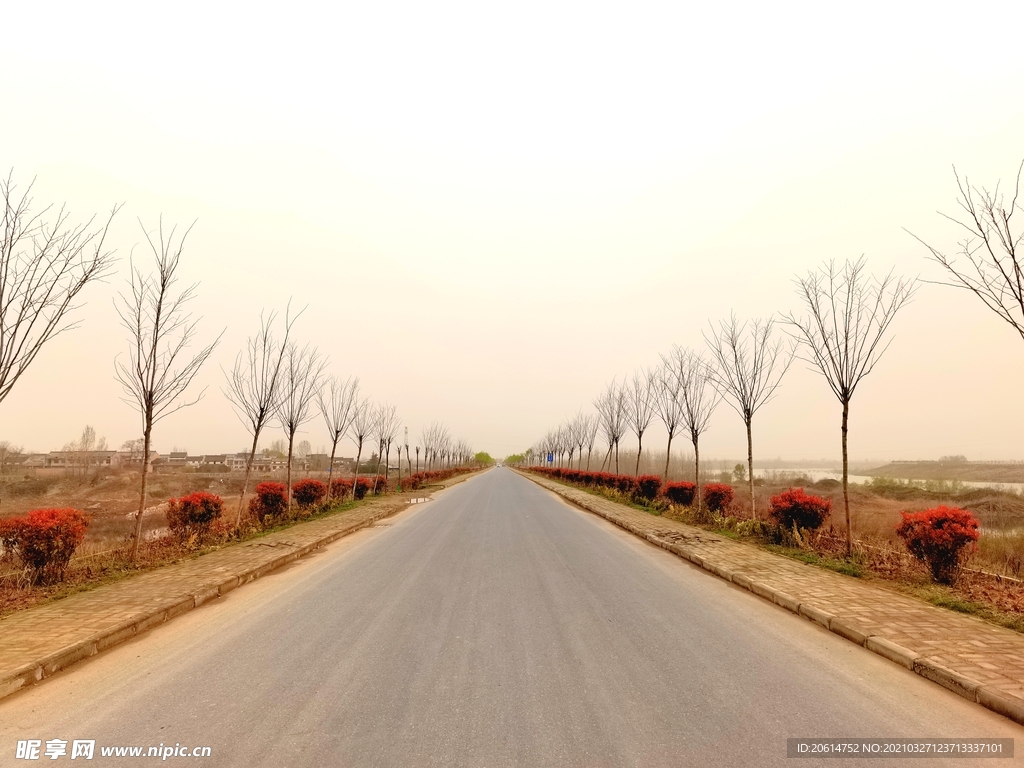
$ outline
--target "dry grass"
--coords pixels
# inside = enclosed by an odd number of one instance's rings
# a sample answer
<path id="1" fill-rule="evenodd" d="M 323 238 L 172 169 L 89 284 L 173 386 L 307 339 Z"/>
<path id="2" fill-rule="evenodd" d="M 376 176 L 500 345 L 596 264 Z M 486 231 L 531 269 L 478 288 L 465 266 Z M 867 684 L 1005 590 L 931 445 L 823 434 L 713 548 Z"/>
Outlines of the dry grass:
<path id="1" fill-rule="evenodd" d="M 134 531 L 134 516 L 138 508 L 140 476 L 138 470 L 94 471 L 85 476 L 44 470 L 31 477 L 5 478 L 0 482 L 0 517 L 18 516 L 34 509 L 49 507 L 73 507 L 85 511 L 90 519 L 85 540 L 75 558 L 89 556 L 119 547 Z M 225 501 L 225 515 L 233 520 L 243 479 L 238 473 L 203 474 L 189 472 L 151 473 L 147 485 L 147 510 L 143 522 L 144 535 L 152 537 L 162 532 L 166 525 L 164 504 L 170 499 L 198 491 L 208 491 L 222 496 Z M 283 472 L 279 476 L 255 476 L 250 479 L 248 500 L 257 483 L 269 479 L 283 481 Z"/>
<path id="2" fill-rule="evenodd" d="M 930 492 L 915 495 L 901 492 L 909 498 L 899 501 L 880 496 L 860 486 L 851 493 L 851 510 L 857 544 L 851 556 L 846 555 L 845 528 L 842 524 L 842 495 L 825 482 L 823 489 L 807 483 L 807 487 L 833 500 L 835 518 L 828 527 L 798 538 L 756 523 L 749 518 L 749 499 L 740 500 L 730 507 L 727 518 L 719 517 L 703 526 L 737 539 L 749 539 L 779 554 L 851 576 L 876 579 L 878 584 L 958 612 L 971 614 L 1024 633 L 1024 584 L 1017 579 L 1022 575 L 1021 558 L 1024 548 L 1024 530 L 1020 516 L 1024 501 L 1017 496 L 984 489 L 938 498 Z M 1013 530 L 985 528 L 977 551 L 969 557 L 954 587 L 933 584 L 926 566 L 909 555 L 893 532 L 901 510 L 924 509 L 940 502 L 972 509 L 983 523 L 1019 524 Z M 673 507 L 663 514 L 691 524 L 701 524 L 689 509 Z M 767 510 L 767 497 L 780 489 L 764 487 L 757 489 L 759 510 Z"/>
<path id="3" fill-rule="evenodd" d="M 7 569 L 0 579 L 0 616 L 38 604 L 119 580 L 132 575 L 220 549 L 238 542 L 252 539 L 301 522 L 346 511 L 375 497 L 368 497 L 363 501 L 351 501 L 309 513 L 296 510 L 288 517 L 265 529 L 257 527 L 247 517 L 241 530 L 233 531 L 226 525 L 220 534 L 211 536 L 202 542 L 192 541 L 182 542 L 171 536 L 161 536 L 144 542 L 140 548 L 139 558 L 132 562 L 130 540 L 124 539 L 115 546 L 93 551 L 80 550 L 71 561 L 62 583 L 32 586 L 27 570 Z"/>
<path id="4" fill-rule="evenodd" d="M 72 506 L 89 511 L 92 517 L 85 539 L 71 560 L 62 583 L 42 586 L 31 585 L 28 573 L 0 555 L 0 616 L 24 608 L 128 577 L 134 574 L 213 551 L 312 519 L 340 513 L 379 497 L 367 496 L 365 500 L 333 505 L 311 513 L 297 510 L 267 529 L 257 528 L 245 514 L 241 530 L 232 530 L 243 478 L 236 475 L 204 475 L 189 473 L 159 474 L 153 476 L 151 506 L 144 519 L 144 531 L 154 534 L 143 540 L 138 560 L 133 562 L 130 557 L 133 514 L 138 502 L 138 473 L 118 472 L 87 478 L 78 478 L 59 475 L 0 485 L 4 499 L 18 499 L 18 504 L 5 504 L 4 515 L 16 515 L 39 507 Z M 159 505 L 170 499 L 196 490 L 210 490 L 224 496 L 224 524 L 220 534 L 209 537 L 205 542 L 181 542 L 166 534 L 166 521 Z M 423 494 L 425 489 L 390 495 L 396 502 Z M 265 478 L 283 481 L 283 477 L 260 477 L 250 479 L 250 488 Z"/>

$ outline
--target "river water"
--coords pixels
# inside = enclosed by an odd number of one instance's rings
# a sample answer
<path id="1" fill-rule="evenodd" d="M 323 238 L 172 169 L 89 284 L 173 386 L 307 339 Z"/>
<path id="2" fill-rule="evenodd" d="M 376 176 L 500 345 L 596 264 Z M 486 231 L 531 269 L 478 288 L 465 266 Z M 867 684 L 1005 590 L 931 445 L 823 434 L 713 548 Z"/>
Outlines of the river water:
<path id="1" fill-rule="evenodd" d="M 771 478 L 782 480 L 788 477 L 806 476 L 813 482 L 824 479 L 833 479 L 841 481 L 842 473 L 840 469 L 800 468 L 781 470 L 754 470 L 755 477 Z M 1011 483 L 972 481 L 955 481 L 965 488 L 987 488 L 1019 494 L 1024 494 L 1024 483 Z M 872 482 L 873 477 L 862 475 L 850 474 L 849 483 L 863 484 Z M 929 481 L 918 480 L 914 483 L 924 483 Z"/>

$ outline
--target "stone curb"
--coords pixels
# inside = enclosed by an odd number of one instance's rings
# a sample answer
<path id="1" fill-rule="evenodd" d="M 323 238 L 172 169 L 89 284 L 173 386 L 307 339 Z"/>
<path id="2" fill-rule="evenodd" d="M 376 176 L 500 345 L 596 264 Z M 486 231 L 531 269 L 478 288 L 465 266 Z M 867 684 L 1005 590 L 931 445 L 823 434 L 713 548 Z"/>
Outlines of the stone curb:
<path id="1" fill-rule="evenodd" d="M 667 550 L 709 572 L 783 608 L 814 622 L 826 629 L 914 672 L 919 675 L 1024 726 L 1024 700 L 983 684 L 927 659 L 906 648 L 877 635 L 872 635 L 862 629 L 812 605 L 801 603 L 791 596 L 705 559 L 685 546 L 668 541 L 617 518 L 584 499 L 571 498 L 560 490 L 576 490 L 556 484 L 554 489 L 539 482 L 529 473 L 518 473 L 580 507 L 655 545 Z M 618 503 L 606 498 L 607 503 Z"/>
<path id="2" fill-rule="evenodd" d="M 183 595 L 173 597 L 113 627 L 103 630 L 0 677 L 0 700 L 75 663 L 128 640 L 135 636 L 221 596 L 246 583 L 250 582 L 354 532 L 370 525 L 402 509 L 386 509 L 364 520 L 326 534 L 320 538 L 257 565 L 240 570 L 215 583 L 206 583 Z"/>

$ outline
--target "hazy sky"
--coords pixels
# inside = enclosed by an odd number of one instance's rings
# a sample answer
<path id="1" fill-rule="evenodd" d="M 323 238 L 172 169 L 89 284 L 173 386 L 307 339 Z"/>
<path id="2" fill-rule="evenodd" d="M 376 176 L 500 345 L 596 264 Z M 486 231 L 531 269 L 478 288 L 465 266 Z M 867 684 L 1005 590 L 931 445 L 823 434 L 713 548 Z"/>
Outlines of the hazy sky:
<path id="1" fill-rule="evenodd" d="M 432 418 L 494 456 L 521 450 L 595 397 L 610 379 L 655 363 L 674 343 L 703 347 L 701 330 L 734 310 L 743 318 L 798 309 L 791 279 L 826 260 L 866 255 L 873 271 L 942 277 L 904 227 L 939 246 L 954 247 L 957 232 L 935 212 L 956 212 L 953 163 L 979 185 L 1012 180 L 1024 155 L 1024 3 L 569 3 L 541 3 L 83 3 L 23 2 L 5 9 L 0 50 L 0 163 L 22 186 L 36 176 L 36 202 L 66 202 L 79 219 L 125 202 L 110 237 L 120 256 L 117 274 L 86 292 L 82 328 L 51 343 L 0 408 L 0 437 L 39 451 L 59 447 L 91 424 L 115 446 L 140 432 L 138 414 L 120 401 L 112 361 L 127 346 L 112 305 L 144 223 L 196 223 L 184 254 L 184 279 L 201 281 L 196 303 L 205 339 L 227 329 L 200 382 L 209 389 L 202 403 L 157 425 L 155 448 L 208 452 L 242 449 L 246 435 L 221 394 L 223 375 L 265 309 L 309 304 L 295 332 L 330 356 L 334 373 L 359 375 L 366 395 L 395 403 L 413 439 Z M 927 284 L 894 325 L 895 343 L 852 401 L 850 446 L 853 458 L 1024 457 L 1023 342 L 970 295 Z M 839 456 L 839 406 L 821 378 L 798 363 L 754 423 L 755 458 Z M 707 456 L 740 456 L 746 449 L 741 421 L 722 407 L 705 438 Z M 318 447 L 327 437 L 317 420 L 301 435 Z"/>

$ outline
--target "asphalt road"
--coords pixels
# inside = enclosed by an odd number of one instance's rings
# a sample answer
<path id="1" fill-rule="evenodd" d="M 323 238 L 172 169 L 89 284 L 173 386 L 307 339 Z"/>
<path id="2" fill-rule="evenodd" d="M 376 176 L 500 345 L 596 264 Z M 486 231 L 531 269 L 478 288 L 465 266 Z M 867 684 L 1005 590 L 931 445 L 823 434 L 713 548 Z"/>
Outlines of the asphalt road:
<path id="1" fill-rule="evenodd" d="M 1023 729 L 805 621 L 720 580 L 573 507 L 506 469 L 495 469 L 442 493 L 437 499 L 331 545 L 320 553 L 0 703 L 0 766 L 33 764 L 13 758 L 17 739 L 96 739 L 94 765 L 156 764 L 157 758 L 101 758 L 99 745 L 209 745 L 212 757 L 167 759 L 210 766 L 568 766 L 787 765 L 786 737 L 1022 737 Z M 864 761 L 867 765 L 929 765 L 933 760 Z M 851 761 L 795 760 L 795 765 L 849 765 Z"/>

